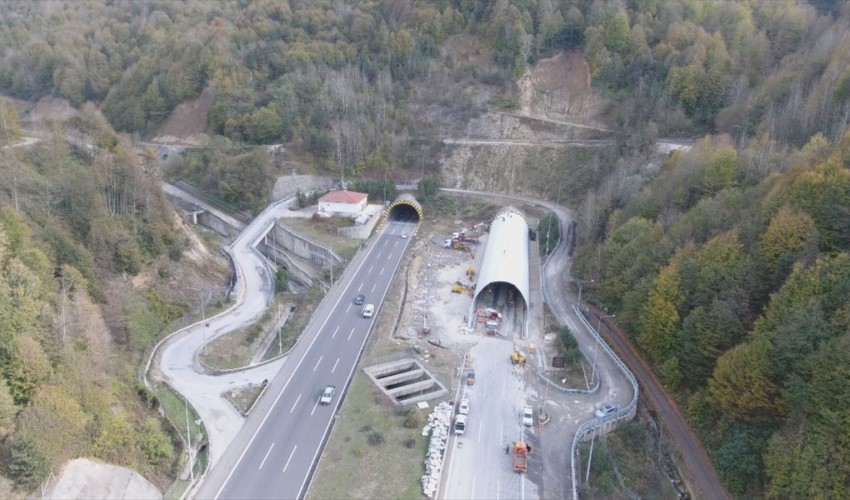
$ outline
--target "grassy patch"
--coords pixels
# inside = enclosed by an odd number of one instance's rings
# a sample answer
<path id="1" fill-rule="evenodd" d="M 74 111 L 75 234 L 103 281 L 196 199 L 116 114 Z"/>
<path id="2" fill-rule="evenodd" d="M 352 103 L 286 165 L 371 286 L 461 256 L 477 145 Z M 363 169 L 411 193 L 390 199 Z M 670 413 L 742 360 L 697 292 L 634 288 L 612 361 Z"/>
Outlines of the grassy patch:
<path id="1" fill-rule="evenodd" d="M 232 403 L 243 414 L 247 414 L 257 400 L 263 392 L 265 387 L 264 385 L 250 384 L 252 385 L 230 389 L 225 394 L 226 399 Z"/>
<path id="2" fill-rule="evenodd" d="M 358 371 L 354 378 L 341 413 L 324 453 L 308 496 L 310 500 L 330 498 L 385 498 L 421 500 L 420 482 L 424 469 L 423 463 L 427 446 L 427 438 L 421 436 L 421 425 L 414 428 L 405 426 L 405 421 L 409 421 L 407 410 L 399 411 L 380 392 L 362 371 Z"/>
<path id="3" fill-rule="evenodd" d="M 362 242 L 337 234 L 337 228 L 348 227 L 353 226 L 353 220 L 342 217 L 331 217 L 329 218 L 308 219 L 294 218 L 290 218 L 280 221 L 305 236 L 317 242 L 332 248 L 335 253 L 345 260 L 351 259 Z"/>
<path id="4" fill-rule="evenodd" d="M 154 386 L 154 392 L 166 414 L 167 417 L 184 441 L 187 439 L 186 432 L 186 418 L 187 406 L 185 401 L 182 396 L 179 396 L 165 384 L 159 384 Z M 188 405 L 188 412 L 189 428 L 193 445 L 200 442 L 206 442 L 206 433 L 203 425 L 197 424 L 199 417 L 192 407 Z"/>
<path id="5" fill-rule="evenodd" d="M 624 424 L 615 431 L 595 441 L 589 481 L 581 484 L 581 497 L 591 499 L 630 498 L 637 497 L 650 499 L 659 498 L 676 498 L 676 493 L 660 466 L 658 442 L 642 421 L 633 421 Z M 586 471 L 590 441 L 581 445 L 580 451 L 581 471 Z"/>
<path id="6" fill-rule="evenodd" d="M 280 342 L 272 341 L 266 353 L 267 357 L 273 357 L 279 354 L 278 344 L 284 353 L 292 347 L 305 323 L 297 321 L 304 315 L 308 319 L 323 295 L 318 287 L 314 287 L 307 294 L 282 293 L 277 295 L 260 320 L 249 326 L 218 337 L 207 344 L 206 353 L 201 353 L 200 358 L 208 366 L 218 369 L 230 369 L 243 367 L 250 364 L 255 354 L 279 320 L 279 306 L 283 315 L 289 315 L 289 308 L 295 305 L 296 309 L 295 316 L 287 321 L 282 332 Z"/>
<path id="7" fill-rule="evenodd" d="M 280 294 L 283 300 L 288 304 L 293 304 L 294 310 L 291 317 L 287 320 L 280 332 L 280 342 L 272 342 L 262 359 L 266 360 L 278 356 L 281 352 L 285 353 L 293 347 L 301 333 L 304 329 L 321 301 L 324 297 L 324 293 L 319 286 L 313 286 L 306 293 L 300 294 L 294 294 L 288 293 Z M 285 308 L 284 314 L 288 313 Z"/>

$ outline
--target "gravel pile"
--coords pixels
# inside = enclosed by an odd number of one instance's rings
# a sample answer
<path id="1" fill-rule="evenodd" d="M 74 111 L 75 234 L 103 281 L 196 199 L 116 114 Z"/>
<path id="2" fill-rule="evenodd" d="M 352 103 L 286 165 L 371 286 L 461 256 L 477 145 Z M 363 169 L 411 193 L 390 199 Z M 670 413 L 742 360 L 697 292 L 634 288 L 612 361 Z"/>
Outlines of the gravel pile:
<path id="1" fill-rule="evenodd" d="M 422 429 L 422 435 L 427 436 L 430 432 L 431 438 L 425 460 L 426 474 L 422 476 L 423 493 L 429 498 L 433 498 L 436 492 L 443 466 L 443 452 L 446 447 L 449 436 L 449 431 L 453 410 L 453 405 L 447 402 L 442 402 L 435 407 L 433 412 L 428 417 L 428 424 Z"/>

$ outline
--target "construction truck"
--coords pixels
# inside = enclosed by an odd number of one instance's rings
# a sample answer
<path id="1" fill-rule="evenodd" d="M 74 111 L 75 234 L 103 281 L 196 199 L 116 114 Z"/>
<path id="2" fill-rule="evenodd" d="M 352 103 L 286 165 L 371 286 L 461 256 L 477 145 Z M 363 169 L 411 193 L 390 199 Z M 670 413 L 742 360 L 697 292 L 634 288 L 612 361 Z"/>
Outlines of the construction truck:
<path id="1" fill-rule="evenodd" d="M 517 472 L 527 472 L 528 468 L 528 456 L 531 452 L 531 445 L 521 441 L 516 441 L 513 446 L 513 470 Z"/>
<path id="2" fill-rule="evenodd" d="M 515 365 L 519 365 L 520 367 L 524 367 L 526 362 L 525 355 L 522 351 L 514 351 L 510 356 L 511 363 Z"/>

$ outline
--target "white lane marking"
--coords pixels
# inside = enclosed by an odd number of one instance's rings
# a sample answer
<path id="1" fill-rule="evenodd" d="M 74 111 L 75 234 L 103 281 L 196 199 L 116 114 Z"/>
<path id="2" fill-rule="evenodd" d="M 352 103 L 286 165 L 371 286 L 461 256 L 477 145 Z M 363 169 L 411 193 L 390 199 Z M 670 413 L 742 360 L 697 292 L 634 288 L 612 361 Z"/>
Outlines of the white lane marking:
<path id="1" fill-rule="evenodd" d="M 472 493 L 470 498 L 474 499 L 475 497 L 476 475 L 473 475 L 472 483 L 472 487 L 471 489 Z"/>
<path id="2" fill-rule="evenodd" d="M 524 475 L 522 475 L 521 480 L 521 500 L 525 500 L 525 480 Z"/>
<path id="3" fill-rule="evenodd" d="M 352 304 L 349 304 L 348 309 L 347 307 L 346 312 L 349 312 L 352 306 Z"/>
<path id="4" fill-rule="evenodd" d="M 226 488 L 228 483 L 239 466 L 253 443 L 265 424 L 273 413 L 272 409 L 278 404 L 289 384 L 303 361 L 314 345 L 332 315 L 327 315 L 308 345 L 307 346 L 303 356 L 299 357 L 298 362 L 290 374 L 283 387 L 277 395 L 259 425 L 254 432 L 233 466 L 216 493 L 214 499 L 218 499 Z M 360 263 L 354 271 L 354 276 L 356 277 L 369 258 L 375 246 L 370 246 Z M 339 306 L 342 296 L 341 294 L 334 303 L 332 310 Z M 299 496 L 303 488 L 307 478 L 306 475 L 299 488 Z M 315 460 L 322 447 L 317 447 L 312 460 Z M 353 375 L 356 364 L 353 364 L 349 374 L 349 378 Z M 365 336 L 362 345 L 358 355 L 362 354 L 365 344 Z M 326 434 L 333 420 L 330 420 L 325 429 Z M 241 264 L 236 260 L 236 264 L 241 270 Z M 245 234 L 244 230 L 241 234 Z"/>
<path id="5" fill-rule="evenodd" d="M 319 400 L 317 399 L 312 410 L 310 414 L 312 416 L 317 408 L 319 404 Z"/>
<path id="6" fill-rule="evenodd" d="M 296 400 L 291 409 L 290 412 L 292 414 L 294 410 L 301 398 L 302 394 L 299 394 L 299 395 Z"/>
<path id="7" fill-rule="evenodd" d="M 332 369 L 331 373 L 335 373 L 334 372 L 340 360 L 340 358 L 338 358 L 334 364 Z"/>
<path id="8" fill-rule="evenodd" d="M 374 266 L 370 266 L 369 271 L 368 269 L 368 274 L 371 274 Z"/>
<path id="9" fill-rule="evenodd" d="M 397 247 L 399 242 L 397 241 L 396 240 L 394 247 Z"/>
<path id="10" fill-rule="evenodd" d="M 382 267 L 382 268 L 379 274 L 382 275 L 383 275 L 384 271 L 385 271 L 385 267 Z"/>
<path id="11" fill-rule="evenodd" d="M 339 325 L 334 331 L 332 335 L 332 338 L 334 338 L 336 334 L 339 330 Z"/>
<path id="12" fill-rule="evenodd" d="M 501 436 L 506 438 L 505 434 L 504 436 L 503 424 L 503 420 L 500 420 L 500 434 Z M 507 441 L 505 444 L 507 445 Z"/>
<path id="13" fill-rule="evenodd" d="M 478 429 L 477 443 L 480 444 L 481 442 L 481 438 L 483 427 L 484 427 L 483 422 L 479 422 Z"/>
<path id="14" fill-rule="evenodd" d="M 320 357 L 317 362 L 315 366 L 313 371 L 315 372 L 319 365 L 323 357 L 324 356 L 320 356 Z"/>
<path id="15" fill-rule="evenodd" d="M 347 340 L 350 340 L 355 330 L 355 329 L 353 326 L 350 333 L 348 336 Z"/>
<path id="16" fill-rule="evenodd" d="M 298 493 L 295 498 L 300 498 L 304 489 L 306 483 L 309 477 L 310 476 L 305 475 L 299 487 Z M 357 354 L 357 360 L 361 356 L 365 348 L 368 335 L 363 335 L 360 348 Z M 314 454 L 310 462 L 311 463 L 316 460 L 319 454 L 323 449 L 322 445 L 315 448 Z M 357 367 L 357 363 L 352 363 L 348 376 L 346 380 L 350 380 L 354 373 Z M 329 419 L 327 424 L 325 428 L 323 436 L 326 436 L 334 421 L 334 419 Z M 378 303 L 381 304 L 386 297 L 388 289 L 388 287 L 383 290 L 383 292 Z M 230 478 L 235 467 L 233 468 L 225 481 L 225 485 Z M 240 457 L 240 460 L 245 455 L 247 448 L 246 448 Z M 360 267 L 355 271 L 355 277 L 359 273 Z M 338 305 L 340 299 L 338 299 L 334 307 Z M 254 438 L 253 436 L 250 442 L 249 440 L 249 447 Z M 298 365 L 296 365 L 296 370 L 300 365 L 300 360 Z M 265 420 L 261 422 L 261 426 L 264 424 Z M 223 485 L 220 491 L 223 491 L 224 487 Z M 364 265 L 362 262 L 360 266 Z M 324 328 L 324 322 L 322 326 Z M 238 466 L 238 460 L 236 465 Z M 268 416 L 268 412 L 266 415 Z M 309 346 L 308 349 L 309 352 Z"/>
<path id="17" fill-rule="evenodd" d="M 376 258 L 380 258 L 380 257 L 382 254 L 382 252 L 379 252 L 376 257 Z"/>
<path id="18" fill-rule="evenodd" d="M 259 470 L 261 470 L 275 444 L 276 443 L 272 443 L 264 457 L 258 469 Z"/>
<path id="19" fill-rule="evenodd" d="M 357 292 L 361 291 L 365 283 L 366 282 L 361 282 L 361 283 L 357 290 L 359 291 Z"/>
<path id="20" fill-rule="evenodd" d="M 500 500 L 500 481 L 497 480 L 497 485 L 496 500 Z"/>
<path id="21" fill-rule="evenodd" d="M 292 458 L 297 448 L 297 445 L 295 445 L 282 471 L 282 473 L 285 473 Z"/>
<path id="22" fill-rule="evenodd" d="M 376 285 L 377 284 L 373 284 L 373 286 L 371 290 L 372 294 L 375 291 Z"/>

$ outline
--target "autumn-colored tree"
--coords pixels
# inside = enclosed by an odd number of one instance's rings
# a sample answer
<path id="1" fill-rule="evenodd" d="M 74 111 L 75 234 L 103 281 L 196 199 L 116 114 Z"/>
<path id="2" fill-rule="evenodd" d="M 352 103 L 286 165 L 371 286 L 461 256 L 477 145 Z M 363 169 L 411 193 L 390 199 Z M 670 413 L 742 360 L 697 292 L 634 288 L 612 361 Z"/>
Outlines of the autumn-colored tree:
<path id="1" fill-rule="evenodd" d="M 676 336 L 680 323 L 680 317 L 678 309 L 684 301 L 684 296 L 681 289 L 681 274 L 675 266 L 667 266 L 660 271 L 654 282 L 654 286 L 649 295 L 648 300 L 641 313 L 637 338 L 638 343 L 651 359 L 660 362 L 673 355 L 676 347 Z"/>
<path id="2" fill-rule="evenodd" d="M 789 258 L 795 260 L 806 255 L 811 255 L 817 248 L 816 228 L 813 220 L 807 213 L 796 211 L 786 206 L 774 215 L 761 239 L 760 246 L 767 265 L 771 271 L 775 271 L 781 260 Z"/>
<path id="3" fill-rule="evenodd" d="M 760 339 L 736 346 L 722 355 L 717 361 L 716 367 L 708 385 L 713 403 L 727 418 L 749 422 L 760 422 L 771 421 L 783 415 L 786 409 L 780 395 L 780 389 L 768 377 L 767 371 L 768 341 Z"/>
<path id="4" fill-rule="evenodd" d="M 42 452 L 50 459 L 53 464 L 58 464 L 64 459 L 76 456 L 81 451 L 86 438 L 84 431 L 89 421 L 89 416 L 84 413 L 77 402 L 66 394 L 62 389 L 54 385 L 44 384 L 36 390 L 31 402 L 20 414 L 18 420 L 18 429 L 21 434 L 34 442 Z"/>

